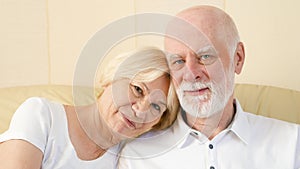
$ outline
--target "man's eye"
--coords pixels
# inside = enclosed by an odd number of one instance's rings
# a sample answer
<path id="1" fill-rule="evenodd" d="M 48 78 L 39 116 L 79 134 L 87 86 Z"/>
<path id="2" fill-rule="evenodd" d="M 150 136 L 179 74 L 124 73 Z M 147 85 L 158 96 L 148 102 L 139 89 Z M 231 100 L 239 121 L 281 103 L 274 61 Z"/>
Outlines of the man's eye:
<path id="1" fill-rule="evenodd" d="M 217 60 L 217 57 L 214 55 L 207 54 L 203 55 L 199 55 L 198 58 L 198 59 L 200 63 L 200 64 L 207 65 L 209 65 L 213 63 Z"/>
<path id="2" fill-rule="evenodd" d="M 201 60 L 206 60 L 210 58 L 210 55 L 201 55 L 201 59 L 200 57 Z"/>
<path id="3" fill-rule="evenodd" d="M 184 60 L 180 59 L 182 60 L 176 60 L 172 63 L 175 64 L 183 64 L 184 62 Z"/>

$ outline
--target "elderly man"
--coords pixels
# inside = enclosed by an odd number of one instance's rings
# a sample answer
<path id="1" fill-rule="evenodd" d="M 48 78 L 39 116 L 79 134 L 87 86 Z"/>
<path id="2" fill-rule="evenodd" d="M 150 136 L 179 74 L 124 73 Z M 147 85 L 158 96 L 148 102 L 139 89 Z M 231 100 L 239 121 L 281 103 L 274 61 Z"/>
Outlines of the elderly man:
<path id="1" fill-rule="evenodd" d="M 182 25 L 174 26 L 175 22 L 171 22 L 167 32 L 171 35 L 179 35 L 185 38 L 179 40 L 170 36 L 165 39 L 165 49 L 169 54 L 168 58 L 174 84 L 182 109 L 172 127 L 162 132 L 155 132 L 149 133 L 130 143 L 124 148 L 123 156 L 120 160 L 120 168 L 168 168 L 231 169 L 260 169 L 264 168 L 281 169 L 295 169 L 300 167 L 300 129 L 298 125 L 247 113 L 243 111 L 237 99 L 233 97 L 234 83 L 234 75 L 241 72 L 245 58 L 244 45 L 240 42 L 238 32 L 234 23 L 230 16 L 220 9 L 209 6 L 196 6 L 180 12 L 177 17 L 191 24 L 202 34 L 197 36 Z"/>

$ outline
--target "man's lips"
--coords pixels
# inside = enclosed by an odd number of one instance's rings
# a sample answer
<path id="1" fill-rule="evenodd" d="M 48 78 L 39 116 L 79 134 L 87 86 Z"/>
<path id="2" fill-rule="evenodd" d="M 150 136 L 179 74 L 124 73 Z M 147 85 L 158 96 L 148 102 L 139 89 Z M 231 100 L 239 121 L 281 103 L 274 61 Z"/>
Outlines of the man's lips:
<path id="1" fill-rule="evenodd" d="M 184 94 L 186 95 L 197 96 L 207 94 L 210 90 L 207 86 L 206 88 L 191 90 L 184 90 Z"/>
<path id="2" fill-rule="evenodd" d="M 125 123 L 129 128 L 134 129 L 136 128 L 135 123 L 132 121 L 128 119 L 130 118 L 128 118 L 122 113 L 120 113 L 122 118 Z"/>

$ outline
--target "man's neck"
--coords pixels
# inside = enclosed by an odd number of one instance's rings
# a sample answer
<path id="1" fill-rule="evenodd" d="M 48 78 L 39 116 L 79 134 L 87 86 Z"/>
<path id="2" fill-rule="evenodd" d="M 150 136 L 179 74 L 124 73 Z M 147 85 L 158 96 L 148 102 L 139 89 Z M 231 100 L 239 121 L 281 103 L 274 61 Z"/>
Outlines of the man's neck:
<path id="1" fill-rule="evenodd" d="M 235 113 L 235 106 L 233 100 L 231 98 L 225 107 L 222 111 L 218 112 L 211 116 L 206 118 L 196 118 L 188 114 L 189 113 L 186 114 L 187 124 L 194 129 L 198 131 L 199 131 L 205 135 L 211 140 L 218 134 L 225 129 L 230 125 L 234 117 Z"/>

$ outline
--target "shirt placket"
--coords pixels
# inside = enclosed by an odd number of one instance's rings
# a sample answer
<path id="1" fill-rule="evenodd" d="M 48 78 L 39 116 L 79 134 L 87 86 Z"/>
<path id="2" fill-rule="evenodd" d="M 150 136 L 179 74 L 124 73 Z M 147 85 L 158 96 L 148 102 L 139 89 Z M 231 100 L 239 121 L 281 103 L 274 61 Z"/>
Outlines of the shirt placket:
<path id="1" fill-rule="evenodd" d="M 205 160 L 205 166 L 207 166 L 207 169 L 217 169 L 217 159 L 216 153 L 217 155 L 216 146 L 216 142 L 212 141 L 209 141 L 207 137 L 200 133 L 200 132 L 193 130 L 193 132 L 191 133 L 198 141 L 199 146 L 205 146 L 204 150 L 206 151 Z"/>
<path id="2" fill-rule="evenodd" d="M 216 148 L 217 148 L 215 143 L 210 141 L 209 140 L 206 144 L 206 148 L 208 152 L 207 155 L 208 153 L 208 169 L 217 169 L 217 163 Z"/>

